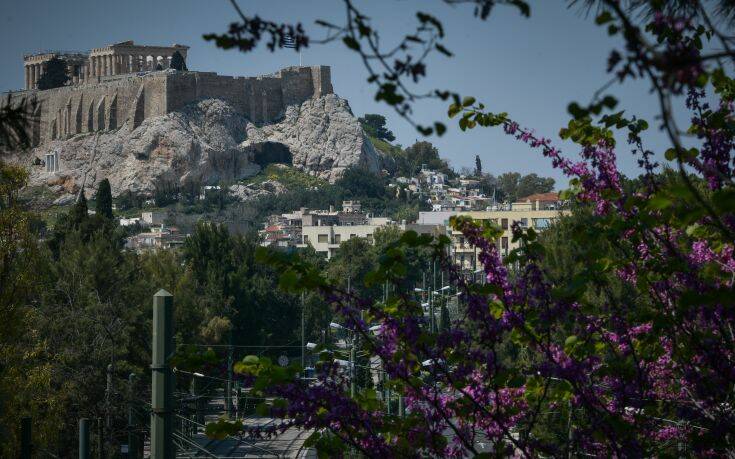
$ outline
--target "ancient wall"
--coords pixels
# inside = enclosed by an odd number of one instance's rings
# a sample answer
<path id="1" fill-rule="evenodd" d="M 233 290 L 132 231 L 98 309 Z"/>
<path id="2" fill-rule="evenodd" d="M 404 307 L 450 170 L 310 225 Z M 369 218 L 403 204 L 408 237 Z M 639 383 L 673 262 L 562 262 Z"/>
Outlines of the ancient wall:
<path id="1" fill-rule="evenodd" d="M 128 122 L 130 130 L 140 125 L 145 119 L 178 110 L 195 101 L 208 98 L 223 99 L 256 124 L 272 122 L 282 117 L 287 106 L 301 103 L 312 97 L 319 97 L 333 92 L 329 67 L 316 66 L 312 67 L 289 67 L 273 74 L 256 77 L 238 77 L 222 76 L 209 72 L 188 72 L 166 71 L 101 77 L 89 83 L 43 91 L 33 90 L 10 93 L 10 103 L 17 104 L 23 99 L 36 101 L 35 113 L 37 120 L 29 129 L 34 145 L 81 134 L 118 129 Z"/>

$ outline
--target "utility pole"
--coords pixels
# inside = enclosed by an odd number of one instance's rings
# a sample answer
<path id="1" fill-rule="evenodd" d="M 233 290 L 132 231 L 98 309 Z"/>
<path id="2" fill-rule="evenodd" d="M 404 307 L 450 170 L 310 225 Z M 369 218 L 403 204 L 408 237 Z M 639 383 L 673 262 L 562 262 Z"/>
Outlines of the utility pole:
<path id="1" fill-rule="evenodd" d="M 89 431 L 89 419 L 83 418 L 79 420 L 79 459 L 90 459 Z"/>
<path id="2" fill-rule="evenodd" d="M 31 459 L 32 451 L 32 425 L 30 417 L 23 417 L 21 420 L 21 450 L 20 459 Z"/>
<path id="3" fill-rule="evenodd" d="M 350 393 L 351 399 L 355 397 L 355 366 L 355 342 L 353 337 L 352 343 L 350 349 Z"/>
<path id="4" fill-rule="evenodd" d="M 225 399 L 226 408 L 226 412 L 228 419 L 232 419 L 233 406 L 232 401 L 232 392 L 233 370 L 233 348 L 231 334 L 230 336 L 230 343 L 228 347 L 227 368 L 227 377 Z"/>
<path id="5" fill-rule="evenodd" d="M 128 459 L 139 459 L 139 454 L 138 437 L 135 431 L 137 425 L 133 400 L 135 377 L 136 377 L 135 373 L 130 373 L 128 380 Z"/>
<path id="6" fill-rule="evenodd" d="M 151 459 L 175 459 L 175 447 L 173 443 L 172 403 L 173 381 L 169 360 L 174 351 L 173 340 L 173 296 L 168 292 L 162 289 L 154 295 L 153 306 L 153 332 L 152 341 L 153 345 L 152 360 L 152 402 L 151 425 Z"/>
<path id="7" fill-rule="evenodd" d="M 301 293 L 301 369 L 303 375 L 305 376 L 305 298 L 303 290 Z"/>

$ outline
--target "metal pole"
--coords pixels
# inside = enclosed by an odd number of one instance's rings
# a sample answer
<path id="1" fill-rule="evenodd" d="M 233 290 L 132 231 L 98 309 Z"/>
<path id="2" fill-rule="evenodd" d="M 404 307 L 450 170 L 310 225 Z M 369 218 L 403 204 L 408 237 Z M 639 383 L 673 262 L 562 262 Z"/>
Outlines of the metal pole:
<path id="1" fill-rule="evenodd" d="M 151 459 L 172 459 L 176 456 L 173 442 L 172 405 L 173 380 L 169 360 L 174 351 L 173 340 L 173 296 L 162 288 L 154 295 L 153 304 L 153 334 L 152 341 L 153 345 L 152 360 L 152 402 L 151 425 Z"/>
<path id="2" fill-rule="evenodd" d="M 431 332 L 435 332 L 436 324 L 434 309 L 434 301 L 435 297 L 434 293 L 436 290 L 436 261 L 434 260 L 432 264 L 432 285 L 433 285 L 431 294 L 430 309 L 430 314 Z"/>
<path id="3" fill-rule="evenodd" d="M 105 455 L 104 454 L 104 427 L 102 418 L 96 418 L 97 424 L 97 459 L 104 459 Z"/>
<path id="4" fill-rule="evenodd" d="M 236 395 L 235 400 L 236 418 L 239 419 L 243 417 L 242 412 L 242 405 L 241 401 L 242 402 L 241 398 L 242 394 L 240 381 L 235 381 L 235 393 Z"/>
<path id="5" fill-rule="evenodd" d="M 130 373 L 128 380 L 128 425 L 128 459 L 136 459 L 140 458 L 137 433 L 135 431 L 137 422 L 134 409 L 133 399 L 135 379 L 136 375 L 134 373 Z"/>
<path id="6" fill-rule="evenodd" d="M 30 417 L 23 417 L 21 420 L 21 459 L 31 459 L 32 449 L 32 425 Z"/>
<path id="7" fill-rule="evenodd" d="M 302 290 L 301 297 L 301 366 L 302 372 L 305 377 L 305 308 L 304 293 Z"/>
<path id="8" fill-rule="evenodd" d="M 226 389 L 225 400 L 226 406 L 225 406 L 228 419 L 232 419 L 233 415 L 232 393 L 233 371 L 233 350 L 232 341 L 230 338 L 230 344 L 228 347 L 228 357 L 227 376 Z"/>
<path id="9" fill-rule="evenodd" d="M 353 399 L 355 396 L 355 344 L 353 340 L 350 350 L 350 395 Z"/>
<path id="10" fill-rule="evenodd" d="M 90 459 L 89 431 L 89 419 L 85 418 L 79 419 L 79 459 Z"/>

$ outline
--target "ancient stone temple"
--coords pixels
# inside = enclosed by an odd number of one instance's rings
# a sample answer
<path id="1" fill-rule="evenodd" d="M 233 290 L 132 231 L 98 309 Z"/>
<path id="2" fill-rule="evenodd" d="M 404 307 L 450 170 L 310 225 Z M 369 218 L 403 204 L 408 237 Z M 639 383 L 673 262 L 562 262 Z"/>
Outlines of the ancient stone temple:
<path id="1" fill-rule="evenodd" d="M 99 82 L 99 77 L 117 75 L 156 70 L 169 68 L 172 56 L 177 51 L 186 59 L 189 47 L 177 44 L 170 46 L 159 46 L 137 45 L 132 41 L 127 41 L 93 49 L 89 52 L 59 51 L 53 51 L 30 54 L 24 56 L 25 79 L 25 89 L 36 89 L 38 81 L 44 72 L 46 62 L 55 57 L 59 58 L 66 62 L 69 76 L 72 84 L 76 84 L 88 82 Z"/>

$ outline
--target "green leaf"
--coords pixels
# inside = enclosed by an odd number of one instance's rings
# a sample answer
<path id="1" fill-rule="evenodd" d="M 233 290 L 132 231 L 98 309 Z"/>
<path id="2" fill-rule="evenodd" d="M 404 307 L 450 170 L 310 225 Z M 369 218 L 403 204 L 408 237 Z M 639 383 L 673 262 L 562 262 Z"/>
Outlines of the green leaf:
<path id="1" fill-rule="evenodd" d="M 449 107 L 448 112 L 448 116 L 451 118 L 457 115 L 462 109 L 461 105 L 457 104 L 451 104 Z"/>
<path id="2" fill-rule="evenodd" d="M 658 210 L 662 210 L 667 208 L 673 205 L 673 201 L 669 197 L 661 195 L 655 195 L 648 201 L 648 208 Z"/>
<path id="3" fill-rule="evenodd" d="M 441 44 L 437 43 L 435 46 L 438 51 L 445 55 L 449 57 L 453 56 L 453 53 L 443 46 Z"/>
<path id="4" fill-rule="evenodd" d="M 443 123 L 437 122 L 435 122 L 434 126 L 437 136 L 442 136 L 446 131 L 446 127 Z"/>
<path id="5" fill-rule="evenodd" d="M 344 38 L 343 36 L 343 41 L 347 47 L 353 50 L 358 51 L 360 50 L 360 44 L 353 38 L 349 36 L 345 36 Z"/>
<path id="6" fill-rule="evenodd" d="M 463 99 L 462 104 L 464 107 L 468 107 L 474 104 L 476 100 L 474 97 L 468 96 Z"/>
<path id="7" fill-rule="evenodd" d="M 596 25 L 603 25 L 613 20 L 613 18 L 612 14 L 608 11 L 604 11 L 598 15 L 595 20 Z"/>

